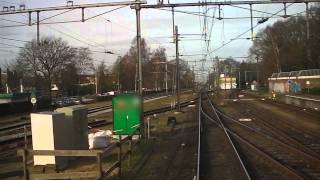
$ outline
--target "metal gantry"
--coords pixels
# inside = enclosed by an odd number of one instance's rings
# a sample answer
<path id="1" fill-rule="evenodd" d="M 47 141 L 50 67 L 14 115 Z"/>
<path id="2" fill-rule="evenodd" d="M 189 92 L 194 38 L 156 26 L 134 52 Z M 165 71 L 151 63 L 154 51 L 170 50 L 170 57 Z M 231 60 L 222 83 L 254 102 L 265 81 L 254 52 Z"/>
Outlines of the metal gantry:
<path id="1" fill-rule="evenodd" d="M 40 32 L 40 21 L 39 16 L 40 12 L 66 10 L 81 9 L 82 15 L 82 22 L 85 22 L 84 15 L 84 9 L 89 8 L 107 7 L 116 6 L 131 6 L 131 8 L 136 10 L 136 19 L 137 33 L 136 37 L 137 41 L 138 77 L 139 90 L 138 88 L 139 94 L 142 94 L 142 77 L 141 46 L 141 22 L 140 13 L 141 9 L 154 8 L 158 9 L 163 8 L 171 8 L 172 12 L 172 24 L 175 28 L 174 15 L 174 8 L 180 7 L 207 6 L 218 6 L 220 12 L 220 7 L 223 6 L 246 5 L 250 5 L 251 27 L 251 39 L 253 39 L 252 6 L 262 4 L 284 4 L 284 16 L 287 16 L 286 12 L 287 8 L 286 4 L 302 3 L 306 4 L 306 17 L 307 38 L 309 38 L 309 19 L 308 21 L 309 13 L 309 8 L 308 4 L 314 2 L 320 2 L 320 0 L 303 0 L 299 1 L 293 0 L 266 1 L 265 0 L 259 1 L 235 1 L 213 2 L 206 2 L 208 1 L 193 3 L 173 3 L 163 4 L 163 1 L 160 1 L 159 4 L 145 4 L 148 2 L 141 0 L 136 0 L 134 1 L 113 2 L 103 3 L 82 4 L 80 5 L 68 4 L 65 6 L 59 6 L 40 8 L 27 9 L 23 8 L 17 9 L 4 8 L 3 11 L 0 11 L 0 15 L 7 15 L 27 13 L 29 16 L 29 25 L 32 26 L 31 19 L 31 13 L 37 13 L 37 41 L 39 44 Z M 308 58 L 310 55 L 310 50 L 308 50 Z M 173 34 L 175 34 L 174 29 L 173 30 Z"/>

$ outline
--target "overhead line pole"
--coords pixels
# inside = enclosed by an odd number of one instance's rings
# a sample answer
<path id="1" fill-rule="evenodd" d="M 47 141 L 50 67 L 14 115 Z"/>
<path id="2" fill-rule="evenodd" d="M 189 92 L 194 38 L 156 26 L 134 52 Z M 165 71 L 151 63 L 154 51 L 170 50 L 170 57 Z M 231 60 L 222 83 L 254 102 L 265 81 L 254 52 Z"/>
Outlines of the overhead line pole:
<path id="1" fill-rule="evenodd" d="M 176 91 L 177 99 L 177 111 L 181 111 L 180 100 L 180 70 L 179 63 L 180 65 L 179 59 L 180 61 L 179 54 L 179 50 L 178 43 L 179 41 L 178 26 L 175 26 L 175 37 L 176 53 L 176 85 L 177 93 Z"/>
<path id="2" fill-rule="evenodd" d="M 39 19 L 39 15 L 40 13 L 41 12 L 37 11 L 37 42 L 38 46 L 40 43 L 40 33 L 39 29 L 40 31 L 40 26 L 39 21 L 40 23 Z"/>
<path id="3" fill-rule="evenodd" d="M 253 41 L 254 40 L 253 29 L 253 19 L 252 8 L 252 4 L 250 4 L 250 13 L 251 27 L 251 40 Z"/>
<path id="4" fill-rule="evenodd" d="M 138 69 L 138 78 L 139 90 L 138 90 L 140 95 L 142 96 L 142 67 L 141 50 L 141 26 L 140 15 L 141 7 L 140 9 L 140 4 L 136 4 L 136 19 L 137 33 L 136 37 L 137 41 L 137 51 Z M 141 0 L 137 0 L 138 3 Z"/>
<path id="5" fill-rule="evenodd" d="M 140 15 L 141 9 L 140 4 L 140 0 L 136 0 L 135 8 L 136 12 L 136 37 L 137 49 L 138 73 L 138 91 L 141 98 L 141 105 L 140 103 L 141 108 L 141 112 L 143 112 L 143 99 L 142 94 L 143 96 L 142 78 L 142 68 L 141 49 L 141 22 Z M 140 136 L 141 134 L 142 138 L 145 138 L 145 134 L 144 127 L 145 127 L 143 113 L 141 113 L 140 118 Z"/>
<path id="6" fill-rule="evenodd" d="M 174 7 L 172 7 L 172 24 L 173 38 L 175 35 L 175 18 L 174 11 Z"/>
<path id="7" fill-rule="evenodd" d="M 311 56 L 311 51 L 309 43 L 310 37 L 310 30 L 309 15 L 309 6 L 308 2 L 305 3 L 306 7 L 306 34 L 307 38 L 306 36 L 307 40 L 307 59 L 310 63 L 312 61 Z"/>
<path id="8" fill-rule="evenodd" d="M 166 74 L 165 72 L 165 77 L 166 85 L 165 83 L 166 91 L 166 95 L 168 95 L 168 63 L 165 63 L 165 68 Z"/>

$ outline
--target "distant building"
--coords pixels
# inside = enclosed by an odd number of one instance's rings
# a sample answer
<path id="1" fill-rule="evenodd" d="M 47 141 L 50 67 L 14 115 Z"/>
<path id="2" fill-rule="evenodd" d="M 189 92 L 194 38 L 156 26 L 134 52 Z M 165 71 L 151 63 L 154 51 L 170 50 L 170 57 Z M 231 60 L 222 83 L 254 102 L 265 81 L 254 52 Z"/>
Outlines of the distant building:
<path id="1" fill-rule="evenodd" d="M 79 78 L 78 85 L 83 86 L 91 85 L 95 84 L 95 75 L 94 75 L 83 74 L 79 75 Z"/>
<path id="2" fill-rule="evenodd" d="M 231 89 L 235 89 L 237 86 L 236 80 L 237 81 L 236 77 L 230 76 L 226 76 L 225 74 L 221 74 L 220 76 L 220 80 L 219 85 L 220 83 L 220 89 L 225 89 L 223 90 Z"/>
<path id="3" fill-rule="evenodd" d="M 289 72 L 273 73 L 271 77 L 269 79 L 268 77 L 269 85 L 269 91 L 272 91 L 280 93 L 298 93 L 302 92 L 303 89 L 320 88 L 320 69 L 313 69 L 309 70 L 293 71 Z"/>

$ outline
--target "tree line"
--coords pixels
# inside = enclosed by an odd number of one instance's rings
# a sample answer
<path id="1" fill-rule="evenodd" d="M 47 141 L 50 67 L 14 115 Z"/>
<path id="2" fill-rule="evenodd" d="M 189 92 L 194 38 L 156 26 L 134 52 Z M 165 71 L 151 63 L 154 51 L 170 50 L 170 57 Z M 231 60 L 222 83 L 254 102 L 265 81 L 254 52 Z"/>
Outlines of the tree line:
<path id="1" fill-rule="evenodd" d="M 257 33 L 257 37 L 254 41 L 252 46 L 249 51 L 250 56 L 248 62 L 255 63 L 258 61 L 259 70 L 262 84 L 266 84 L 267 80 L 273 73 L 280 72 L 294 71 L 308 69 L 316 69 L 320 68 L 320 16 L 320 8 L 318 5 L 311 8 L 309 14 L 309 39 L 307 36 L 307 22 L 306 16 L 301 15 L 280 20 L 269 26 Z"/>
<path id="2" fill-rule="evenodd" d="M 11 92 L 18 92 L 21 81 L 26 90 L 35 90 L 47 93 L 50 97 L 53 84 L 57 85 L 61 93 L 68 96 L 89 94 L 100 93 L 119 90 L 124 91 L 132 91 L 137 89 L 137 64 L 136 39 L 133 40 L 129 49 L 123 56 L 118 56 L 112 65 L 107 66 L 106 62 L 102 61 L 97 64 L 92 57 L 92 53 L 89 48 L 81 47 L 76 48 L 71 46 L 61 38 L 49 37 L 42 37 L 39 41 L 33 40 L 27 43 L 20 50 L 15 62 L 9 65 L 7 69 L 7 83 L 10 88 Z M 166 88 L 165 74 L 167 69 L 167 82 L 168 88 L 174 87 L 175 79 L 175 61 L 168 60 L 165 48 L 160 47 L 152 51 L 144 39 L 142 39 L 141 48 L 142 55 L 143 87 L 147 89 L 162 90 Z M 187 63 L 181 63 L 181 71 L 180 75 L 181 87 L 183 88 L 192 86 L 193 75 Z M 90 75 L 97 84 L 89 84 L 85 86 L 79 86 L 80 75 Z M 2 91 L 5 91 L 2 84 Z"/>

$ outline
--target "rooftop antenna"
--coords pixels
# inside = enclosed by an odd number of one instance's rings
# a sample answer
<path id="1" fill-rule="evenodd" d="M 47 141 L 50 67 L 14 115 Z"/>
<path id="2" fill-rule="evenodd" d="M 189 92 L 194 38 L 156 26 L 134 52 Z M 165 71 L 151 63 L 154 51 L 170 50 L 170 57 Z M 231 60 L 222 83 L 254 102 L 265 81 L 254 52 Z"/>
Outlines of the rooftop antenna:
<path id="1" fill-rule="evenodd" d="M 25 10 L 26 7 L 25 4 L 20 4 L 19 6 L 19 10 Z"/>
<path id="2" fill-rule="evenodd" d="M 9 8 L 7 6 L 3 6 L 3 11 L 9 11 Z"/>
<path id="3" fill-rule="evenodd" d="M 67 2 L 67 6 L 73 6 L 73 1 L 69 0 Z"/>

